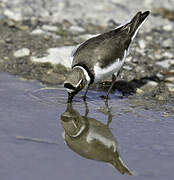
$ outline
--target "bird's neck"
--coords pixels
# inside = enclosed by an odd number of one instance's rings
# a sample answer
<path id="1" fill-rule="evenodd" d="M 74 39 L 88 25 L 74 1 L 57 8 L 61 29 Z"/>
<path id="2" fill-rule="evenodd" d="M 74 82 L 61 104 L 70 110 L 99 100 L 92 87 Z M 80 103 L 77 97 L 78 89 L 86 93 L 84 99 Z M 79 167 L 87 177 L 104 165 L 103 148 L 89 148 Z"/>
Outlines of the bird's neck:
<path id="1" fill-rule="evenodd" d="M 89 73 L 87 69 L 80 65 L 76 65 L 72 68 L 74 69 L 79 68 L 77 69 L 81 69 L 84 75 L 87 82 L 87 84 L 91 83 L 91 78 Z"/>

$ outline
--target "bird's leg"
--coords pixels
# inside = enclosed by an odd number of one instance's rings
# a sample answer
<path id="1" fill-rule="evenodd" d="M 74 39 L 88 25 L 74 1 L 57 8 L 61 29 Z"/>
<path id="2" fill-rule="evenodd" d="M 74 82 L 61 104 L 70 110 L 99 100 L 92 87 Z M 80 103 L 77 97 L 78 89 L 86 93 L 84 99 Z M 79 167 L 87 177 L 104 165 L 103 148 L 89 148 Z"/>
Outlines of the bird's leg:
<path id="1" fill-rule="evenodd" d="M 108 99 L 110 91 L 112 90 L 114 83 L 115 85 L 116 80 L 120 73 L 120 69 L 118 72 L 112 75 L 112 82 L 110 87 L 109 88 L 108 92 L 106 94 L 106 99 Z M 116 74 L 116 75 L 115 76 L 115 74 Z"/>
<path id="2" fill-rule="evenodd" d="M 86 101 L 86 96 L 90 86 L 90 84 L 88 84 L 84 95 L 83 98 L 84 101 Z"/>
<path id="3" fill-rule="evenodd" d="M 110 85 L 108 92 L 107 90 L 106 97 L 104 98 L 108 99 L 109 94 L 112 89 L 114 84 L 115 84 L 116 78 L 116 77 L 113 73 L 112 77 L 112 81 L 111 86 Z"/>
<path id="4" fill-rule="evenodd" d="M 86 101 L 84 101 L 85 105 L 85 116 L 86 118 L 89 112 L 89 110 L 88 105 Z"/>

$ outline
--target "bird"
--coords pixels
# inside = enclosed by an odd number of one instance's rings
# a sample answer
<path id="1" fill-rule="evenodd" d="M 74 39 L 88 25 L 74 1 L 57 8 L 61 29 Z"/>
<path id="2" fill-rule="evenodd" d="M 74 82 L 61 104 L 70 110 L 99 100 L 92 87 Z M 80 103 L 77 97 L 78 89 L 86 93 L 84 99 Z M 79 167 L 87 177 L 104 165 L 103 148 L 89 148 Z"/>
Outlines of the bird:
<path id="1" fill-rule="evenodd" d="M 86 96 L 89 88 L 91 84 L 101 82 L 105 78 L 112 75 L 112 82 L 106 94 L 106 99 L 108 99 L 109 94 L 121 70 L 127 56 L 129 52 L 129 48 L 131 43 L 135 37 L 138 31 L 147 18 L 150 13 L 150 11 L 143 12 L 139 11 L 135 15 L 130 21 L 123 25 L 121 25 L 110 31 L 95 36 L 76 46 L 73 50 L 70 57 L 71 64 L 72 70 L 68 75 L 64 83 L 64 86 L 68 92 L 68 102 L 72 102 L 72 100 L 76 94 L 84 88 L 86 88 L 83 98 L 86 100 Z"/>

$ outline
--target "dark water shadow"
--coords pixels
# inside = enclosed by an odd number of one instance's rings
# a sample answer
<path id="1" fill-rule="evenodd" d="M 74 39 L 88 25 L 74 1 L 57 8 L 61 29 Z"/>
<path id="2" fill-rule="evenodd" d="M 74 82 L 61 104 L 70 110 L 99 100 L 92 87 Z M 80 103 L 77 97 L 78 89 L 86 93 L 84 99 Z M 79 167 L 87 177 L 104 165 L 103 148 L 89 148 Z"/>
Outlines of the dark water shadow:
<path id="1" fill-rule="evenodd" d="M 160 80 L 156 75 L 152 75 L 154 76 L 145 77 L 138 79 L 134 79 L 130 81 L 122 80 L 120 80 L 116 81 L 113 87 L 112 92 L 117 90 L 123 93 L 121 94 L 124 96 L 136 93 L 136 89 L 139 88 L 140 88 L 144 85 L 147 84 L 148 81 L 155 81 L 159 83 L 160 81 Z M 111 81 L 105 81 L 99 84 L 99 89 L 102 90 L 107 91 L 109 88 L 111 84 Z"/>

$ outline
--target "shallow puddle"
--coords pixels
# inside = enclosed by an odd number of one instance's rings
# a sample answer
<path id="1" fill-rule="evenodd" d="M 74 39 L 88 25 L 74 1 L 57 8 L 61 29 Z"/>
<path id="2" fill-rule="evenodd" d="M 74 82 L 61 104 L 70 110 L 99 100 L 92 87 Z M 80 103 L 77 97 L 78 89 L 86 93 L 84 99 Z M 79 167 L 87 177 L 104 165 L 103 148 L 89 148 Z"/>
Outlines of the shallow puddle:
<path id="1" fill-rule="evenodd" d="M 84 103 L 81 97 L 83 93 L 79 94 L 71 105 L 67 105 L 67 94 L 64 89 L 60 87 L 55 89 L 51 88 L 46 88 L 37 82 L 23 81 L 18 78 L 1 72 L 0 77 L 0 169 L 0 177 L 4 180 L 18 180 L 22 179 L 29 180 L 33 179 L 42 180 L 73 179 L 80 180 L 113 179 L 130 179 L 130 175 L 120 174 L 128 171 L 134 174 L 131 178 L 137 180 L 161 180 L 173 178 L 174 156 L 174 117 L 171 113 L 166 115 L 165 106 L 173 107 L 173 104 L 157 105 L 152 101 L 153 108 L 147 104 L 146 108 L 142 107 L 140 102 L 145 100 L 137 99 L 136 103 L 130 98 L 121 98 L 119 94 L 111 94 L 108 106 L 99 96 L 105 93 L 90 90 L 88 95 L 87 104 Z M 62 135 L 65 129 L 64 140 Z"/>

